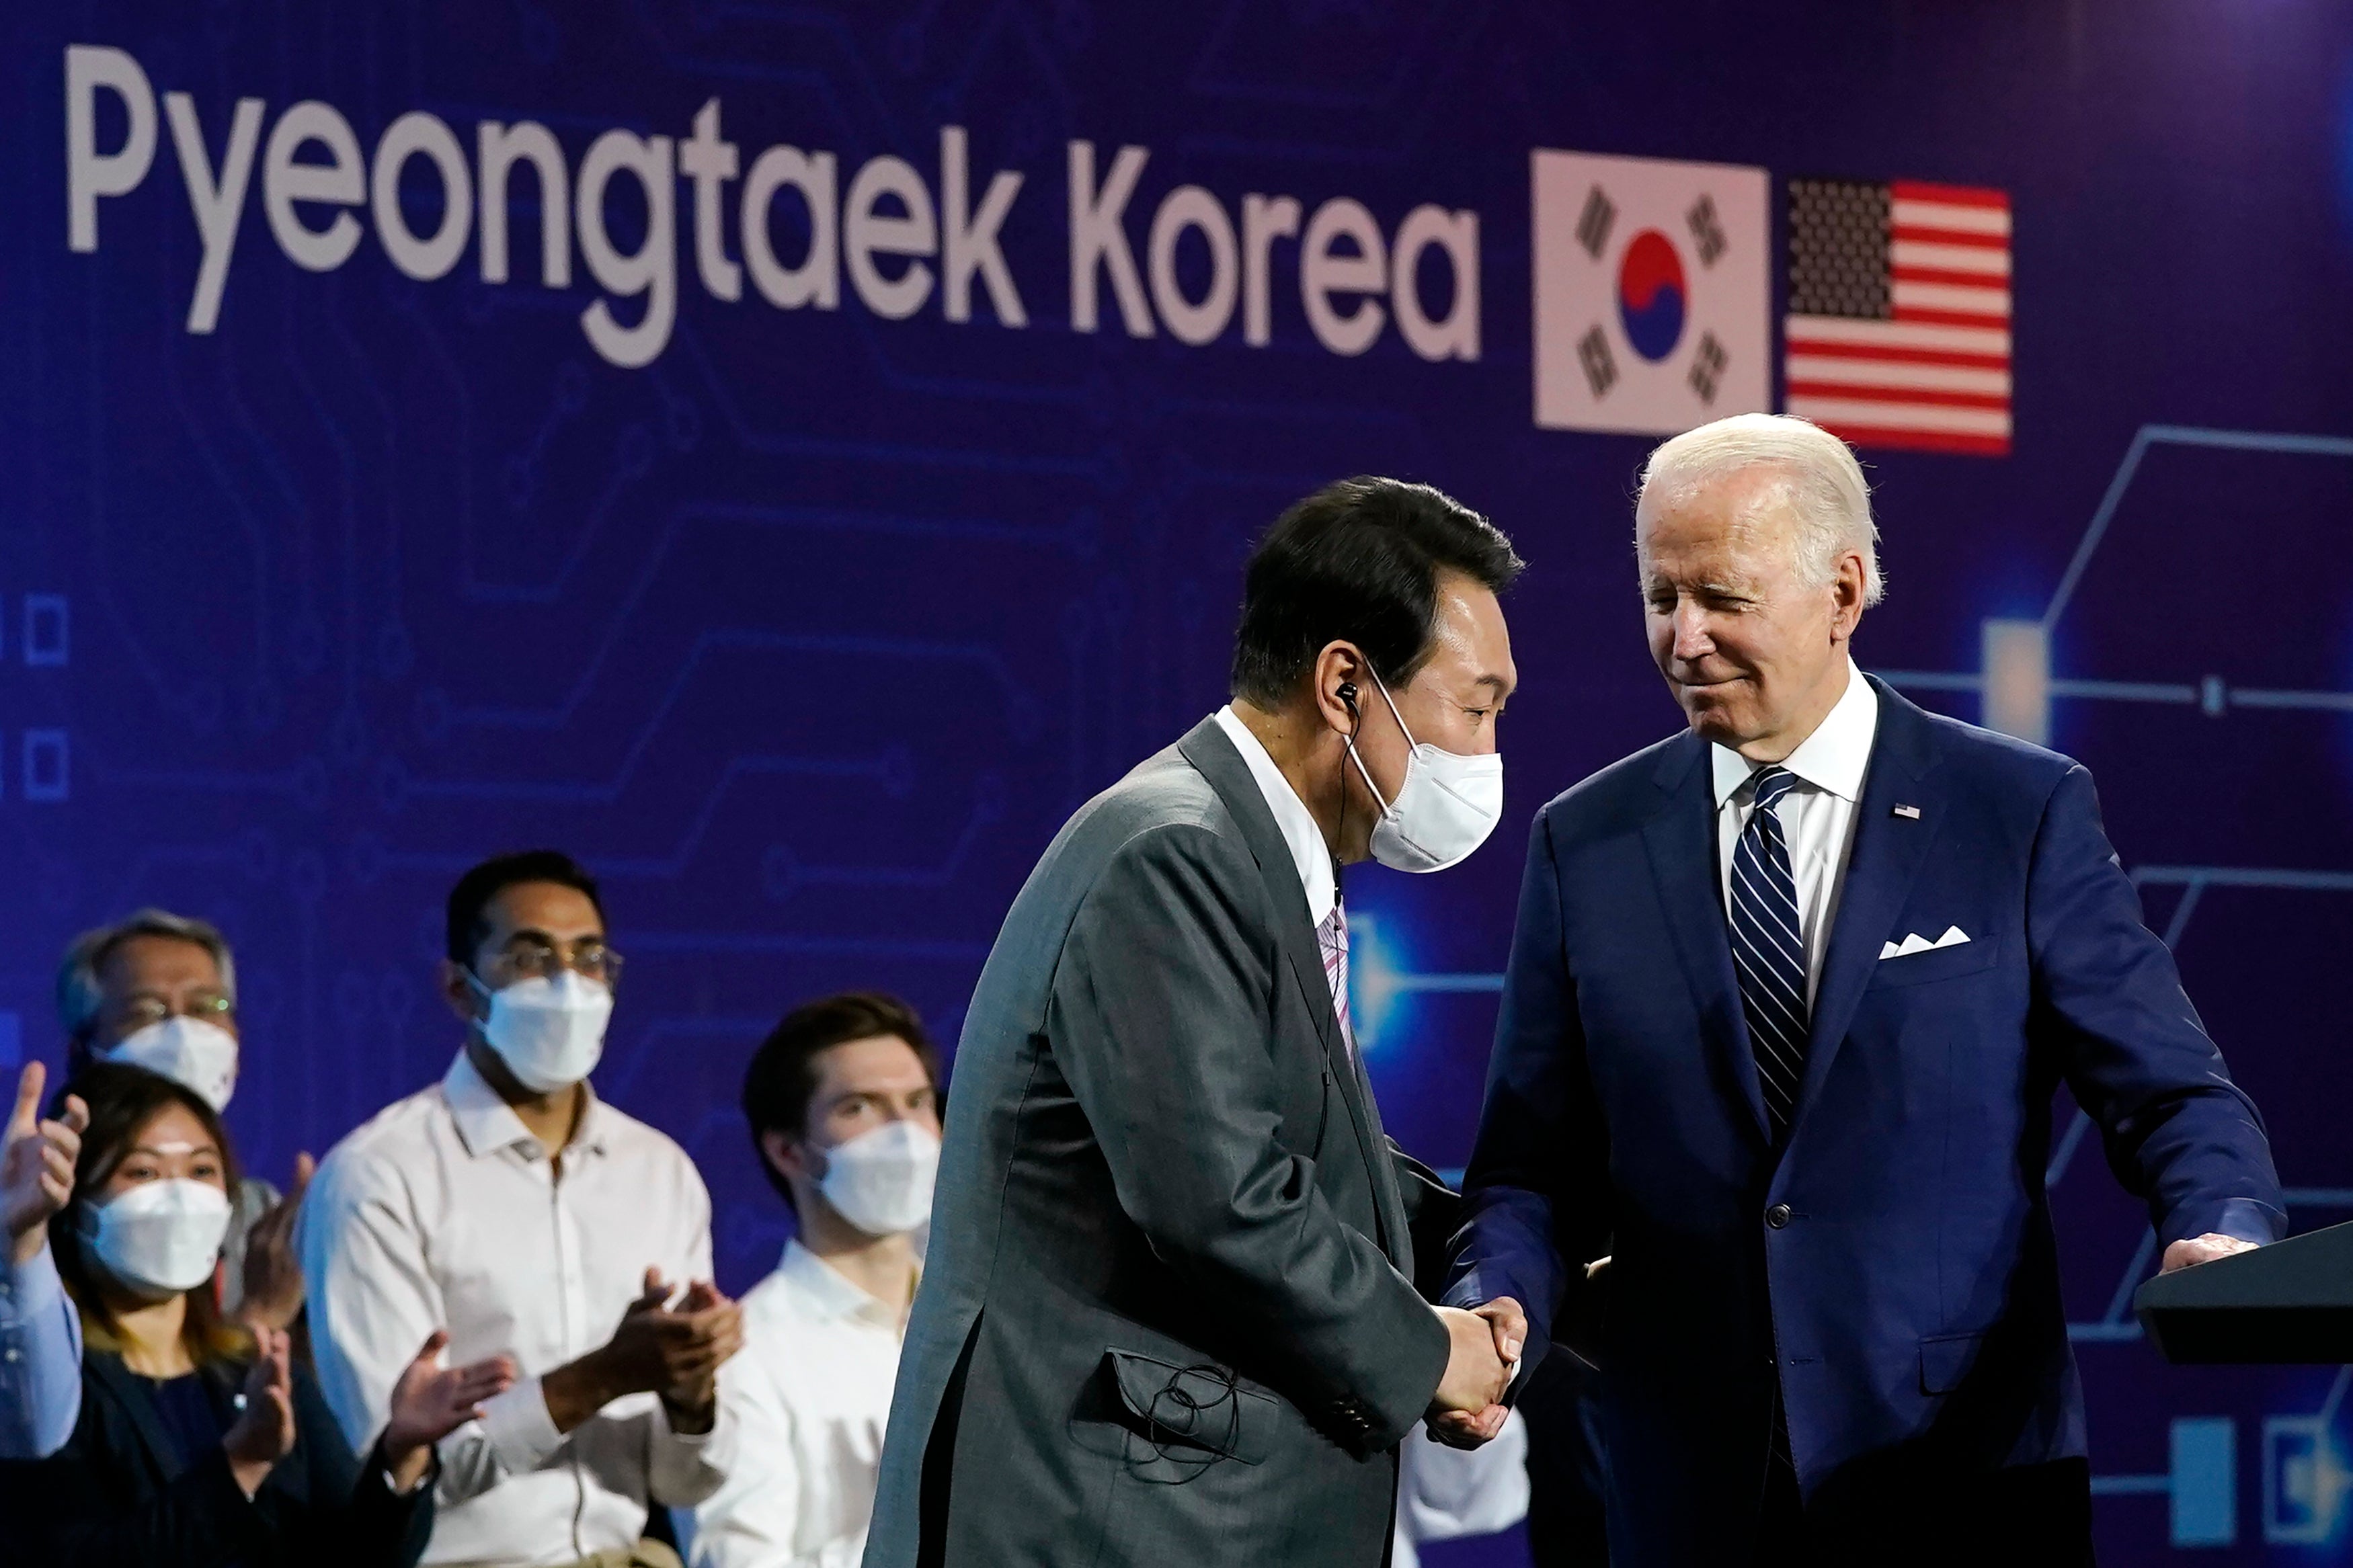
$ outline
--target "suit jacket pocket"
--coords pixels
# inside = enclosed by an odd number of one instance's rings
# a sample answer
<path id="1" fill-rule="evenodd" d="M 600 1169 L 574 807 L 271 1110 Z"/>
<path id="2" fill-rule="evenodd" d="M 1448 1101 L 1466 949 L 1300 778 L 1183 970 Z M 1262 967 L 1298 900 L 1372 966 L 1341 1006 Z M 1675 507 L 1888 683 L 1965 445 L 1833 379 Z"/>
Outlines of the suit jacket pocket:
<path id="1" fill-rule="evenodd" d="M 1208 1362 L 1183 1367 L 1143 1353 L 1107 1348 L 1103 1357 L 1123 1406 L 1144 1436 L 1156 1444 L 1182 1445 L 1255 1466 L 1266 1459 L 1270 1431 L 1280 1413 L 1278 1402 L 1270 1395 L 1244 1386 L 1227 1370 Z"/>
<path id="2" fill-rule="evenodd" d="M 1942 1394 L 1957 1388 L 1974 1363 L 1984 1334 L 1976 1333 L 1925 1338 L 1919 1343 L 1921 1391 L 1926 1394 Z"/>
<path id="3" fill-rule="evenodd" d="M 1871 984 L 1873 988 L 1896 987 L 1957 978 L 1984 971 L 1994 964 L 1999 955 L 1999 942 L 1989 938 L 1978 938 L 1951 947 L 1930 949 L 1906 955 L 1877 960 Z"/>

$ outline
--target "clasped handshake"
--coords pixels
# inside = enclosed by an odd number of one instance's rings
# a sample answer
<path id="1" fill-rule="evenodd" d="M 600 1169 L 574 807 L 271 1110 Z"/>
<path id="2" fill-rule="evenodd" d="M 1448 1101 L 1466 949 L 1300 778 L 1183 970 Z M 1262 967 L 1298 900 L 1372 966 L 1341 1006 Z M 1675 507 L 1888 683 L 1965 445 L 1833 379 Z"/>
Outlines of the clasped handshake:
<path id="1" fill-rule="evenodd" d="M 1496 1436 L 1509 1414 L 1502 1401 L 1517 1370 L 1526 1334 L 1526 1320 L 1521 1305 L 1510 1298 L 1501 1298 L 1475 1309 L 1433 1308 L 1450 1339 L 1448 1361 L 1428 1414 L 1428 1428 L 1433 1439 L 1457 1448 L 1473 1448 Z"/>

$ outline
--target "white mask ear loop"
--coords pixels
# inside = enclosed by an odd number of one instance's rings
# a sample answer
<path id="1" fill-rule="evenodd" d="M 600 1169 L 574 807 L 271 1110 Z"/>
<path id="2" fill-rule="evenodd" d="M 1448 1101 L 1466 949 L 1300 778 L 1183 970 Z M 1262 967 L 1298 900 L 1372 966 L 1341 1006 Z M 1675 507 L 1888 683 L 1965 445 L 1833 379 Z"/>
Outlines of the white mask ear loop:
<path id="1" fill-rule="evenodd" d="M 1347 750 L 1350 757 L 1385 816 L 1393 809 L 1392 803 L 1382 795 L 1357 752 L 1353 732 L 1347 737 Z M 1366 669 L 1375 682 L 1409 746 L 1409 753 L 1418 747 L 1382 680 L 1367 660 Z"/>

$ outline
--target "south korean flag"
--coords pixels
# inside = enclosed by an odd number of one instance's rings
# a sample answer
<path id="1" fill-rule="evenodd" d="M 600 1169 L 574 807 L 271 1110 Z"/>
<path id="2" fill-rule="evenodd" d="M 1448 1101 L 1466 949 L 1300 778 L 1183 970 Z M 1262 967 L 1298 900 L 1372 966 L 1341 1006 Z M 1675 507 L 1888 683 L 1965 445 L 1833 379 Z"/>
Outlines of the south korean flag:
<path id="1" fill-rule="evenodd" d="M 1538 150 L 1532 153 L 1535 424 L 1546 429 L 1672 435 L 1722 416 L 1771 407 L 1768 177 L 1763 168 Z"/>

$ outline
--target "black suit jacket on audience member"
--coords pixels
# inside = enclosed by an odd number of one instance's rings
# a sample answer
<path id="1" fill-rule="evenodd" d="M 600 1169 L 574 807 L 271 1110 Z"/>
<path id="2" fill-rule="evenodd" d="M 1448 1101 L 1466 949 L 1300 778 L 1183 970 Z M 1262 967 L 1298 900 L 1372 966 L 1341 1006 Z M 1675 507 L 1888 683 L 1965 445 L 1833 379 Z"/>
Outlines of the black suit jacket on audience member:
<path id="1" fill-rule="evenodd" d="M 85 1356 L 83 1402 L 77 1427 L 65 1449 L 45 1460 L 0 1464 L 0 1523 L 11 1543 L 8 1561 L 79 1568 L 196 1568 L 233 1563 L 240 1568 L 408 1568 L 423 1555 L 434 1519 L 429 1481 L 406 1499 L 393 1495 L 373 1454 L 366 1468 L 355 1461 L 313 1381 L 298 1369 L 293 1391 L 298 1440 L 250 1500 L 244 1495 L 217 1444 L 184 1466 L 143 1380 L 127 1371 L 118 1354 L 93 1350 Z M 239 1363 L 203 1371 L 224 1399 L 240 1387 L 248 1368 Z"/>
<path id="2" fill-rule="evenodd" d="M 1423 1413 L 1446 1363 L 1447 1335 L 1414 1286 L 1413 1211 L 1443 1190 L 1402 1166 L 1335 1019 L 1296 866 L 1241 756 L 1212 720 L 1081 810 L 1049 848 L 1009 913 L 972 1000 L 957 1056 L 926 1268 L 905 1342 L 866 1559 L 868 1568 L 1050 1563 L 1378 1568 L 1391 1521 L 1399 1439 Z"/>

